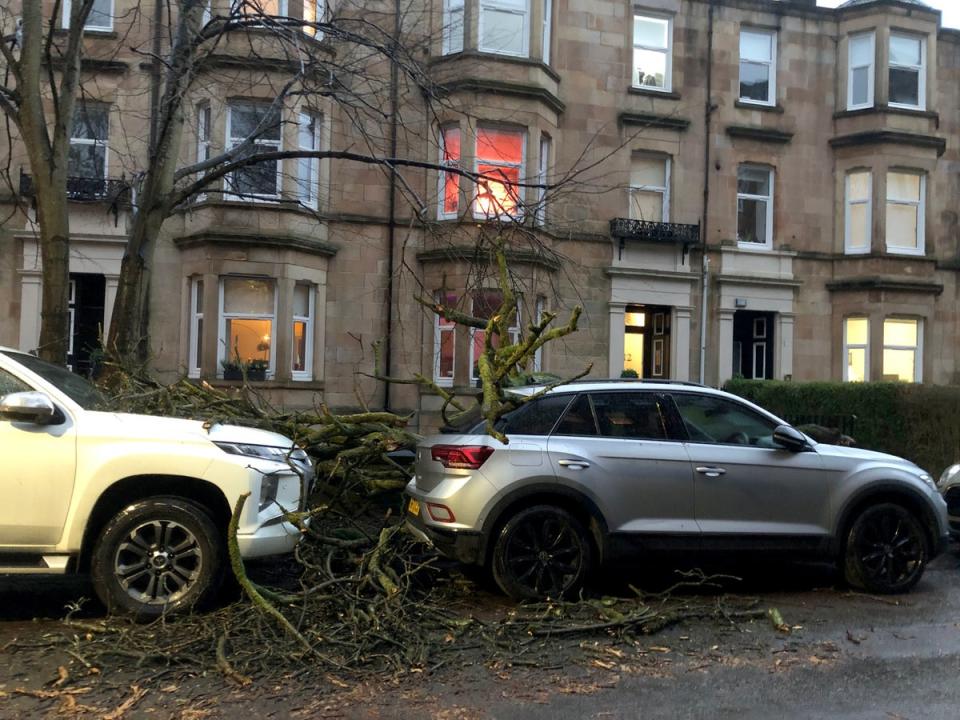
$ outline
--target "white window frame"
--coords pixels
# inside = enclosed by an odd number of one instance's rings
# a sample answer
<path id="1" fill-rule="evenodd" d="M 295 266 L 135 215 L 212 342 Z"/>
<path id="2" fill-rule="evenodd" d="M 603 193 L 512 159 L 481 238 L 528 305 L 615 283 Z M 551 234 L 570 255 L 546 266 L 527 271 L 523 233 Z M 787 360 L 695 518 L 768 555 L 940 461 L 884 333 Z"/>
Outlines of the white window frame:
<path id="1" fill-rule="evenodd" d="M 441 387 L 453 387 L 456 374 L 456 322 L 449 325 L 443 325 L 442 318 L 438 313 L 434 313 L 434 340 L 433 363 L 433 379 L 435 384 Z M 442 337 L 443 332 L 453 335 L 453 342 L 452 346 L 453 352 L 453 374 L 449 377 L 441 377 L 440 372 Z M 434 293 L 435 302 L 439 304 L 445 304 L 442 291 L 438 291 Z"/>
<path id="2" fill-rule="evenodd" d="M 203 9 L 201 17 L 201 22 L 202 26 L 206 26 L 210 22 L 212 18 L 212 0 L 206 0 L 203 6 Z"/>
<path id="3" fill-rule="evenodd" d="M 897 103 L 890 101 L 888 106 L 897 108 L 917 110 L 926 110 L 926 76 L 927 54 L 927 36 L 901 32 L 891 32 L 888 44 L 888 95 L 889 93 L 889 73 L 893 68 L 916 71 L 918 76 L 918 104 Z M 895 64 L 889 60 L 890 54 L 889 47 L 894 37 L 898 37 L 918 41 L 920 50 L 920 65 L 909 65 Z"/>
<path id="4" fill-rule="evenodd" d="M 844 248 L 845 254 L 866 254 L 870 252 L 872 247 L 872 215 L 873 171 L 863 168 L 859 168 L 850 171 L 846 174 L 844 182 Z M 866 228 L 865 243 L 863 247 L 855 247 L 851 245 L 852 225 L 851 219 L 852 215 L 852 207 L 856 205 L 864 205 L 866 209 Z M 867 174 L 867 194 L 865 199 L 859 200 L 852 200 L 850 195 L 851 176 L 860 174 Z"/>
<path id="5" fill-rule="evenodd" d="M 650 155 L 645 157 L 648 159 L 663 160 L 664 164 L 664 186 L 640 184 L 634 185 L 632 182 L 628 190 L 628 216 L 632 218 L 633 214 L 634 193 L 641 192 L 660 193 L 662 197 L 662 203 L 661 222 L 667 223 L 670 222 L 670 206 L 671 200 L 670 195 L 671 175 L 672 169 L 670 156 L 664 156 Z"/>
<path id="6" fill-rule="evenodd" d="M 520 339 L 522 323 L 521 322 L 521 314 L 522 298 L 517 296 L 515 325 L 511 325 L 508 329 L 509 343 L 514 344 L 518 343 Z M 477 328 L 470 328 L 469 337 L 469 353 L 468 351 L 469 368 L 471 383 L 474 383 L 480 379 L 479 376 L 474 374 L 475 359 L 474 352 L 474 341 Z M 490 289 L 488 290 L 482 290 L 477 292 L 500 292 L 502 298 L 502 291 L 498 289 Z M 470 312 L 473 313 L 474 297 L 472 294 L 470 300 Z"/>
<path id="7" fill-rule="evenodd" d="M 672 92 L 672 66 L 673 44 L 673 17 L 646 13 L 634 12 L 631 17 L 632 22 L 631 29 L 632 35 L 637 17 L 659 21 L 667 21 L 667 41 L 666 48 L 645 45 L 638 43 L 636 37 L 632 37 L 631 64 L 631 82 L 633 87 L 654 92 L 662 92 L 667 93 Z M 636 73 L 635 51 L 639 49 L 654 52 L 665 53 L 664 88 L 639 83 Z"/>
<path id="8" fill-rule="evenodd" d="M 71 136 L 69 143 L 70 146 L 79 145 L 86 145 L 104 148 L 103 174 L 98 178 L 86 178 L 89 179 L 98 179 L 106 181 L 108 177 L 109 161 L 110 108 L 107 104 L 95 101 L 91 101 L 88 103 L 78 100 L 76 106 L 77 112 L 90 105 L 97 105 L 102 106 L 105 110 L 107 118 L 107 133 L 106 138 L 102 139 L 94 138 L 79 138 Z M 71 131 L 72 136 L 76 129 L 76 122 L 74 122 Z"/>
<path id="9" fill-rule="evenodd" d="M 524 10 L 518 10 L 513 3 L 496 0 L 479 0 L 478 27 L 477 39 L 479 51 L 494 54 L 517 57 L 529 57 L 530 33 L 530 0 L 524 0 Z M 508 52 L 501 49 L 483 47 L 483 32 L 485 11 L 502 12 L 522 17 L 521 31 L 522 49 L 518 52 Z"/>
<path id="10" fill-rule="evenodd" d="M 108 0 L 109 4 L 109 11 L 108 16 L 110 21 L 109 25 L 98 25 L 84 24 L 84 31 L 94 31 L 109 32 L 113 30 L 113 21 L 115 14 L 115 0 Z M 70 22 L 72 9 L 72 0 L 63 0 L 62 6 L 61 27 L 67 30 L 70 26 Z M 28 2 L 39 2 L 39 0 L 25 0 Z M 94 13 L 92 9 L 88 19 Z"/>
<path id="11" fill-rule="evenodd" d="M 274 194 L 238 194 L 230 192 L 232 173 L 224 178 L 224 199 L 233 200 L 255 202 L 274 202 L 280 199 L 282 189 L 283 167 L 282 161 L 276 160 L 277 169 Z M 227 104 L 226 119 L 226 146 L 228 150 L 243 142 L 246 138 L 237 138 L 235 142 L 232 136 L 232 116 L 234 108 L 242 104 L 261 105 L 268 107 L 273 104 L 265 101 L 245 101 L 231 102 Z M 259 137 L 254 141 L 254 145 L 268 145 L 278 152 L 282 150 L 283 127 L 282 122 L 282 110 L 281 113 L 279 138 L 275 140 Z"/>
<path id="12" fill-rule="evenodd" d="M 67 355 L 72 357 L 74 353 L 75 338 L 76 330 L 76 286 L 77 284 L 75 279 L 68 279 L 68 324 L 67 322 L 68 340 Z M 66 366 L 73 372 L 73 362 Z"/>
<path id="13" fill-rule="evenodd" d="M 892 167 L 887 170 L 887 188 L 885 202 L 884 225 L 886 250 L 891 253 L 907 255 L 925 255 L 925 215 L 926 193 L 926 173 L 918 170 Z M 889 229 L 887 221 L 887 209 L 890 204 L 912 206 L 916 208 L 917 216 L 917 228 L 916 247 L 894 245 L 890 241 Z M 919 177 L 919 199 L 915 201 L 890 197 L 889 174 L 899 174 L 914 175 Z"/>
<path id="14" fill-rule="evenodd" d="M 446 55 L 462 52 L 464 48 L 465 19 L 465 0 L 443 0 L 442 25 L 442 41 L 441 54 Z M 453 31 L 459 26 L 459 34 Z"/>
<path id="15" fill-rule="evenodd" d="M 542 34 L 541 42 L 542 42 L 541 56 L 543 64 L 550 65 L 551 61 L 552 25 L 553 5 L 553 0 L 544 0 L 543 13 L 544 11 Z"/>
<path id="16" fill-rule="evenodd" d="M 537 324 L 540 322 L 543 314 L 546 309 L 546 298 L 543 296 L 537 296 L 535 306 L 535 315 L 533 322 Z M 543 372 L 543 346 L 541 346 L 534 353 L 532 372 Z"/>
<path id="17" fill-rule="evenodd" d="M 438 164 L 442 167 L 458 168 L 462 160 L 463 148 L 463 135 L 457 123 L 443 125 L 439 128 L 438 139 Z M 459 218 L 461 189 L 460 182 L 463 176 L 458 176 L 457 209 L 449 213 L 445 211 L 445 189 L 446 172 L 440 171 L 438 175 L 438 193 L 437 216 L 440 220 Z M 444 133 L 448 130 L 456 130 L 460 135 L 460 156 L 455 160 L 446 160 L 446 137 Z"/>
<path id="18" fill-rule="evenodd" d="M 541 133 L 539 146 L 538 169 L 536 182 L 540 187 L 537 188 L 537 201 L 534 219 L 537 226 L 545 226 L 546 222 L 546 202 L 547 192 L 546 188 L 548 171 L 549 161 L 552 143 L 552 139 L 547 133 Z"/>
<path id="19" fill-rule="evenodd" d="M 306 287 L 308 294 L 308 316 L 304 316 L 293 313 L 290 324 L 291 334 L 291 378 L 295 381 L 309 381 L 313 379 L 313 361 L 314 327 L 316 312 L 316 287 L 307 283 L 297 283 L 294 287 Z M 305 337 L 304 370 L 293 370 L 293 364 L 294 355 L 293 346 L 296 339 L 294 327 L 297 322 L 303 322 L 305 326 Z"/>
<path id="20" fill-rule="evenodd" d="M 914 353 L 914 378 L 913 382 L 918 383 L 922 382 L 923 350 L 923 335 L 924 323 L 923 318 L 891 315 L 884 318 L 883 336 L 883 345 L 882 350 L 912 350 Z M 885 325 L 888 320 L 897 321 L 906 321 L 915 322 L 917 331 L 917 340 L 915 346 L 890 345 L 886 344 L 886 330 Z"/>
<path id="21" fill-rule="evenodd" d="M 273 277 L 233 275 L 225 275 L 219 277 L 218 288 L 218 330 L 217 377 L 222 379 L 223 373 L 222 364 L 224 360 L 232 358 L 233 349 L 226 340 L 226 320 L 231 319 L 249 319 L 262 320 L 265 316 L 261 314 L 241 313 L 230 313 L 229 317 L 224 311 L 224 280 L 228 278 L 233 279 L 242 279 L 247 276 L 257 280 L 268 280 L 273 284 L 274 306 L 270 319 L 273 336 L 270 343 L 269 358 L 269 364 L 266 374 L 266 379 L 272 379 L 275 373 L 276 353 L 276 341 L 278 333 L 277 315 L 278 295 L 278 279 Z"/>
<path id="22" fill-rule="evenodd" d="M 870 381 L 870 326 L 869 317 L 862 315 L 851 315 L 843 318 L 843 345 L 842 368 L 842 378 L 844 382 L 856 382 L 849 377 L 849 369 L 848 354 L 851 349 L 864 349 L 864 382 Z M 867 333 L 866 339 L 866 343 L 850 343 L 848 337 L 848 322 L 851 320 L 865 320 Z"/>
<path id="23" fill-rule="evenodd" d="M 301 18 L 304 23 L 308 22 L 306 18 L 305 10 L 307 6 L 312 6 L 314 14 L 314 23 L 323 23 L 326 12 L 326 0 L 302 0 Z M 311 26 L 303 25 L 301 27 L 302 32 L 318 41 L 323 39 L 323 31 Z"/>
<path id="24" fill-rule="evenodd" d="M 739 240 L 739 226 L 737 227 L 738 245 L 739 249 L 768 250 L 772 249 L 773 231 L 773 209 L 775 193 L 774 183 L 775 179 L 774 169 L 768 166 L 748 163 L 741 163 L 738 167 L 738 186 L 739 184 L 739 168 L 750 168 L 764 171 L 768 173 L 769 195 L 765 196 L 746 193 L 741 193 L 738 187 L 737 196 L 737 214 L 739 218 L 739 203 L 740 199 L 753 200 L 761 200 L 766 202 L 766 237 L 763 243 L 744 241 Z"/>
<path id="25" fill-rule="evenodd" d="M 475 219 L 493 220 L 499 218 L 510 218 L 516 220 L 522 219 L 524 214 L 524 188 L 519 183 L 523 182 L 524 172 L 527 156 L 527 139 L 528 133 L 526 129 L 508 128 L 500 128 L 496 126 L 482 126 L 478 130 L 487 128 L 504 132 L 519 133 L 521 137 L 521 158 L 519 163 L 514 163 L 502 161 L 487 161 L 481 162 L 475 136 L 474 141 L 474 172 L 476 177 L 480 175 L 479 164 L 495 165 L 502 167 L 518 168 L 518 184 L 515 191 L 517 205 L 513 213 L 506 212 L 488 216 L 479 209 L 479 182 L 475 188 L 473 204 L 473 215 Z M 461 134 L 461 156 L 463 147 L 463 138 Z"/>
<path id="26" fill-rule="evenodd" d="M 199 378 L 201 374 L 202 359 L 198 351 L 202 344 L 200 340 L 200 324 L 204 318 L 202 304 L 203 300 L 201 286 L 203 282 L 203 277 L 199 276 L 190 277 L 189 310 L 190 323 L 189 327 L 188 360 L 188 378 Z"/>
<path id="27" fill-rule="evenodd" d="M 320 159 L 316 157 L 302 157 L 297 159 L 297 193 L 298 201 L 304 206 L 315 210 L 319 209 L 320 179 Z M 321 114 L 311 111 L 299 111 L 298 116 L 297 136 L 299 149 L 303 151 L 320 151 L 322 122 L 323 118 Z M 303 145 L 304 127 L 309 128 L 310 123 L 313 123 L 313 131 L 311 135 L 311 146 Z"/>
<path id="28" fill-rule="evenodd" d="M 740 29 L 740 40 L 742 45 L 742 38 L 745 33 L 768 38 L 770 43 L 770 57 L 769 61 L 739 57 L 738 70 L 738 99 L 740 103 L 764 106 L 775 106 L 777 95 L 777 51 L 778 47 L 776 31 L 748 27 Z M 766 100 L 759 100 L 743 97 L 740 93 L 740 75 L 744 61 L 756 64 L 767 65 L 768 73 L 768 95 Z"/>
<path id="29" fill-rule="evenodd" d="M 874 107 L 875 95 L 875 89 L 876 37 L 875 30 L 851 35 L 848 39 L 847 104 L 847 110 L 854 110 Z M 866 102 L 858 104 L 854 102 L 853 93 L 853 80 L 854 70 L 867 67 L 867 98 Z M 869 53 L 870 61 L 867 65 L 853 65 L 853 44 L 856 39 L 869 39 L 870 49 Z"/>

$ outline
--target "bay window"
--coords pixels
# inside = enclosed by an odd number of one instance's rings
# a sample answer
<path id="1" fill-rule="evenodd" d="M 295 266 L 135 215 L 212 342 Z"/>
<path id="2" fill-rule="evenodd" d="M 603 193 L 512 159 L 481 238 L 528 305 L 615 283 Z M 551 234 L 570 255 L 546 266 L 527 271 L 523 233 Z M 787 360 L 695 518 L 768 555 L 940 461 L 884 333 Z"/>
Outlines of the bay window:
<path id="1" fill-rule="evenodd" d="M 739 98 L 741 102 L 769 105 L 774 105 L 776 101 L 776 34 L 770 31 L 752 30 L 741 30 L 740 37 L 739 88 Z"/>
<path id="2" fill-rule="evenodd" d="M 84 30 L 109 31 L 113 30 L 114 0 L 94 0 L 84 25 Z M 72 10 L 74 3 L 82 4 L 82 0 L 63 0 L 61 23 L 63 28 L 69 28 Z"/>
<path id="3" fill-rule="evenodd" d="M 464 45 L 464 0 L 443 0 L 442 33 L 442 54 L 450 54 L 462 52 Z"/>
<path id="4" fill-rule="evenodd" d="M 923 110 L 925 106 L 925 73 L 926 55 L 924 37 L 892 33 L 890 37 L 888 79 L 889 77 L 889 102 L 891 106 Z"/>
<path id="5" fill-rule="evenodd" d="M 872 107 L 874 103 L 874 83 L 875 33 L 870 32 L 850 36 L 848 46 L 847 108 L 851 110 Z"/>
<path id="6" fill-rule="evenodd" d="M 845 181 L 845 252 L 849 254 L 866 253 L 871 250 L 872 204 L 871 200 L 872 186 L 872 176 L 869 171 L 859 170 L 847 174 Z"/>
<path id="7" fill-rule="evenodd" d="M 668 18 L 635 15 L 633 19 L 633 86 L 665 91 L 671 91 L 672 55 L 672 20 Z"/>
<path id="8" fill-rule="evenodd" d="M 740 247 L 761 248 L 768 249 L 772 247 L 773 201 L 773 171 L 769 168 L 746 164 L 738 167 L 737 191 L 738 211 L 737 239 Z"/>
<path id="9" fill-rule="evenodd" d="M 499 290 L 483 290 L 473 293 L 471 300 L 471 313 L 474 317 L 484 320 L 490 320 L 499 309 L 503 301 L 503 293 Z M 470 328 L 470 354 L 471 382 L 479 380 L 478 362 L 485 349 L 487 331 L 483 329 Z M 507 343 L 516 344 L 520 337 L 520 304 L 518 300 L 514 322 L 509 326 Z M 494 348 L 499 347 L 503 339 L 496 335 L 490 340 Z"/>
<path id="10" fill-rule="evenodd" d="M 920 382 L 922 378 L 921 358 L 922 342 L 922 322 L 917 319 L 908 319 L 886 318 L 883 325 L 883 379 L 910 382 Z"/>
<path id="11" fill-rule="evenodd" d="M 440 172 L 439 177 L 439 185 L 438 192 L 439 196 L 438 215 L 440 219 L 454 218 L 458 216 L 459 208 L 460 176 L 457 172 Z M 440 164 L 445 167 L 458 168 L 461 157 L 461 136 L 459 127 L 455 126 L 440 127 Z"/>
<path id="12" fill-rule="evenodd" d="M 479 127 L 476 134 L 475 172 L 480 176 L 477 181 L 477 193 L 474 205 L 474 216 L 478 218 L 518 217 L 522 215 L 518 186 L 524 162 L 525 133 L 522 131 L 488 127 Z"/>
<path id="13" fill-rule="evenodd" d="M 204 286 L 202 278 L 192 278 L 190 282 L 190 306 L 189 318 L 190 322 L 189 335 L 188 364 L 188 377 L 199 378 L 201 373 L 203 326 L 203 290 Z"/>
<path id="14" fill-rule="evenodd" d="M 479 0 L 480 4 L 478 37 L 480 51 L 524 57 L 528 55 L 529 37 L 530 0 Z"/>
<path id="15" fill-rule="evenodd" d="M 552 141 L 549 135 L 542 133 L 540 139 L 537 178 L 538 189 L 537 190 L 537 202 L 535 214 L 535 220 L 537 225 L 542 226 L 546 224 L 547 181 L 548 167 Z"/>
<path id="16" fill-rule="evenodd" d="M 105 179 L 107 174 L 107 145 L 109 130 L 109 106 L 103 103 L 89 102 L 76 102 L 68 158 L 68 175 L 72 177 L 100 180 Z M 97 191 L 102 192 L 104 188 L 100 187 Z"/>
<path id="17" fill-rule="evenodd" d="M 438 314 L 434 314 L 434 359 L 433 378 L 435 383 L 440 386 L 452 386 L 454 382 L 456 347 L 456 324 Z M 456 307 L 458 300 L 457 295 L 449 292 L 437 292 L 434 297 L 436 302 L 446 307 Z"/>
<path id="18" fill-rule="evenodd" d="M 886 209 L 886 246 L 888 251 L 892 253 L 921 255 L 925 253 L 924 239 L 925 176 L 921 173 L 906 171 L 888 171 L 887 176 Z"/>
<path id="19" fill-rule="evenodd" d="M 298 283 L 294 286 L 292 322 L 292 336 L 293 342 L 291 367 L 293 380 L 312 380 L 312 363 L 315 305 L 315 293 L 312 286 Z"/>
<path id="20" fill-rule="evenodd" d="M 635 156 L 632 161 L 629 192 L 630 196 L 629 218 L 654 222 L 669 222 L 669 184 L 670 162 L 669 158 L 646 156 Z"/>
<path id="21" fill-rule="evenodd" d="M 269 102 L 235 102 L 228 105 L 227 120 L 227 133 L 228 149 L 238 146 L 254 135 L 253 139 L 240 154 L 237 159 L 264 152 L 279 151 L 281 147 L 281 129 L 280 112 Z M 227 193 L 235 198 L 277 199 L 280 192 L 280 162 L 276 160 L 265 160 L 236 170 L 225 178 Z"/>
<path id="22" fill-rule="evenodd" d="M 250 277 L 226 276 L 221 279 L 220 290 L 220 321 L 218 351 L 218 362 L 246 362 L 261 361 L 267 364 L 268 377 L 274 374 L 274 355 L 273 340 L 275 333 L 276 303 L 276 286 L 273 279 Z"/>
<path id="23" fill-rule="evenodd" d="M 862 382 L 869 379 L 869 321 L 867 317 L 849 317 L 844 320 L 843 336 L 844 356 L 843 381 Z"/>
<path id="24" fill-rule="evenodd" d="M 314 209 L 318 209 L 319 191 L 319 180 L 320 160 L 316 157 L 302 157 L 297 160 L 297 178 L 296 182 L 299 202 L 304 206 Z M 317 151 L 320 147 L 320 134 L 321 120 L 317 114 L 310 112 L 300 112 L 298 118 L 298 146 L 301 151 Z"/>

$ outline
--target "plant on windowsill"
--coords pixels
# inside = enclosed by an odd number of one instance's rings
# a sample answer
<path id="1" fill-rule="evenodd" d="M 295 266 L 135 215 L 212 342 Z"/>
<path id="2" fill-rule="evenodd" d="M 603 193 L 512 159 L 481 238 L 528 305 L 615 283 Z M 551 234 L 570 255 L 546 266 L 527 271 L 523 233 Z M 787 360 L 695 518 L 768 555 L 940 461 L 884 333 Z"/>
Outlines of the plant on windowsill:
<path id="1" fill-rule="evenodd" d="M 620 378 L 625 379 L 638 379 L 639 375 L 637 371 L 633 369 L 628 368 L 621 371 Z"/>
<path id="2" fill-rule="evenodd" d="M 268 360 L 256 359 L 250 361 L 246 367 L 246 371 L 247 379 L 251 381 L 262 381 L 266 380 L 266 375 L 269 364 Z"/>
<path id="3" fill-rule="evenodd" d="M 223 380 L 243 380 L 244 374 L 244 363 L 238 358 L 231 360 L 227 360 L 221 361 L 221 365 L 223 372 Z"/>

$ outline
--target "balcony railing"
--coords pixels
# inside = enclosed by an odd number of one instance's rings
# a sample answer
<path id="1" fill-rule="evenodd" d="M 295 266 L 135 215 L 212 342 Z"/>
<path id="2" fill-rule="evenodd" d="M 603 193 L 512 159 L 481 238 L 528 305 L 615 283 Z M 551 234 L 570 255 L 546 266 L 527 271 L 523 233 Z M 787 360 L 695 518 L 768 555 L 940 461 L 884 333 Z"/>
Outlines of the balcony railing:
<path id="1" fill-rule="evenodd" d="M 67 197 L 69 201 L 90 202 L 108 201 L 114 203 L 124 203 L 129 201 L 130 183 L 125 179 L 90 178 L 86 177 L 69 176 L 67 180 Z M 24 197 L 33 197 L 35 193 L 35 187 L 33 177 L 20 170 L 20 195 Z"/>
<path id="2" fill-rule="evenodd" d="M 684 260 L 689 246 L 700 243 L 700 225 L 649 221 L 626 218 L 615 218 L 610 220 L 610 235 L 619 240 L 619 259 L 622 259 L 623 251 L 627 240 L 661 243 L 678 244 L 683 246 Z"/>

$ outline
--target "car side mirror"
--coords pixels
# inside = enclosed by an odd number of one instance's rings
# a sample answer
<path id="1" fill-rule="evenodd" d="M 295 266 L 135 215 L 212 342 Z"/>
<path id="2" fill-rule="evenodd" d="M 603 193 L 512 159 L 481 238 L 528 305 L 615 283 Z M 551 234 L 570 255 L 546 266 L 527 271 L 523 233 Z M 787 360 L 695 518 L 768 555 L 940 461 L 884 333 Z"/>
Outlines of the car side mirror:
<path id="1" fill-rule="evenodd" d="M 27 391 L 7 394 L 0 399 L 0 419 L 18 422 L 28 422 L 36 424 L 49 424 L 55 421 L 58 413 L 54 404 L 46 394 L 36 391 Z"/>
<path id="2" fill-rule="evenodd" d="M 800 452 L 808 447 L 808 443 L 806 437 L 799 431 L 788 425 L 780 425 L 775 428 L 772 438 L 774 443 L 792 452 Z"/>

